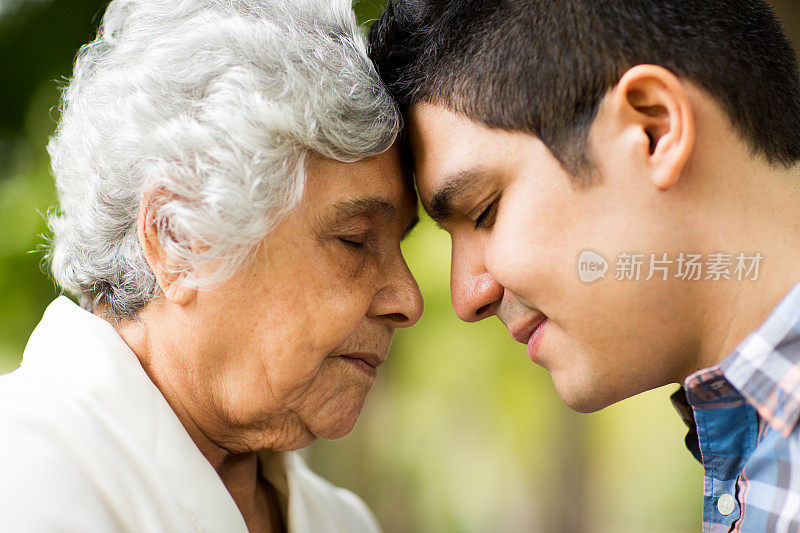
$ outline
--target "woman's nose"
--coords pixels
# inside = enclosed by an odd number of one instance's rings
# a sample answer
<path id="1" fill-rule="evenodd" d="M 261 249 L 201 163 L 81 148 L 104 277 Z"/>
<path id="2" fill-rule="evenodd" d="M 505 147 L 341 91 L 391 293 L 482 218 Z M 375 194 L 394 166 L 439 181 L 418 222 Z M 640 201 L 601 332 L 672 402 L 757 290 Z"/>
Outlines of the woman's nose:
<path id="1" fill-rule="evenodd" d="M 393 328 L 406 328 L 412 326 L 418 322 L 423 314 L 424 306 L 423 298 L 419 286 L 411 273 L 404 259 L 401 259 L 397 267 L 387 274 L 387 284 L 375 297 L 375 314 L 390 321 Z"/>

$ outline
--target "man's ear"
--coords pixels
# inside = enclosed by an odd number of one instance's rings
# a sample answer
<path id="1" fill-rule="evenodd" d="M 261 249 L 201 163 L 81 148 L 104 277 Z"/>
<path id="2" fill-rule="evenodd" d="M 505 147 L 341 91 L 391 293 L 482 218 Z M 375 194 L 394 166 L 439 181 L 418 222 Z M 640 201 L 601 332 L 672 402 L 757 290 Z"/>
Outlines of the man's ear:
<path id="1" fill-rule="evenodd" d="M 676 185 L 680 179 L 695 146 L 695 117 L 691 102 L 680 80 L 667 69 L 653 65 L 637 65 L 628 70 L 622 77 L 616 87 L 606 96 L 605 106 L 615 134 L 621 134 L 623 139 L 633 142 L 633 156 L 641 160 L 648 169 L 652 184 L 660 190 L 666 190 Z"/>
<path id="2" fill-rule="evenodd" d="M 137 236 L 145 258 L 155 276 L 160 289 L 167 301 L 182 306 L 189 304 L 196 297 L 196 290 L 185 286 L 181 282 L 184 275 L 165 251 L 160 238 L 156 214 L 158 205 L 157 198 L 157 193 L 146 193 L 141 200 L 137 223 Z M 168 227 L 161 230 L 168 231 Z"/>

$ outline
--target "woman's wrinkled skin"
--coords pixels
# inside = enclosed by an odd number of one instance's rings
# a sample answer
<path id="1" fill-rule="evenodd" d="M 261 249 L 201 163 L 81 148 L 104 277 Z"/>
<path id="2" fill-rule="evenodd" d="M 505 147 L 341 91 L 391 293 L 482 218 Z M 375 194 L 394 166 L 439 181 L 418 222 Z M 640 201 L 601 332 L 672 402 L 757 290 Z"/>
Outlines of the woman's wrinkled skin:
<path id="1" fill-rule="evenodd" d="M 283 219 L 255 252 L 253 262 L 224 284 L 198 291 L 181 285 L 160 248 L 150 212 L 153 202 L 144 202 L 139 219 L 139 241 L 164 293 L 141 312 L 137 320 L 115 325 L 207 459 L 215 467 L 242 512 L 250 531 L 280 530 L 280 515 L 273 489 L 257 477 L 257 451 L 301 449 L 317 438 L 340 438 L 352 430 L 376 375 L 375 368 L 385 359 L 395 328 L 409 327 L 419 320 L 423 306 L 421 295 L 400 251 L 400 241 L 417 221 L 417 200 L 403 172 L 397 147 L 380 155 L 351 164 L 314 157 L 309 160 L 306 190 L 299 206 Z"/>

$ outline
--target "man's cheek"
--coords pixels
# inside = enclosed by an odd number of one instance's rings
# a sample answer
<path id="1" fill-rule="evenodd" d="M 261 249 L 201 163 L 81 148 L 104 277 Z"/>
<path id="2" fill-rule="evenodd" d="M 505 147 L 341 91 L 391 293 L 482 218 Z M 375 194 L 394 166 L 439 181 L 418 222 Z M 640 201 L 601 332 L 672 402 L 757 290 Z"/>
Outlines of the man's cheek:
<path id="1" fill-rule="evenodd" d="M 486 265 L 487 271 L 493 275 L 497 282 L 513 292 L 521 296 L 528 296 L 538 283 L 542 273 L 540 263 L 537 259 L 537 245 L 528 238 L 522 228 L 504 227 L 497 226 L 485 246 Z"/>

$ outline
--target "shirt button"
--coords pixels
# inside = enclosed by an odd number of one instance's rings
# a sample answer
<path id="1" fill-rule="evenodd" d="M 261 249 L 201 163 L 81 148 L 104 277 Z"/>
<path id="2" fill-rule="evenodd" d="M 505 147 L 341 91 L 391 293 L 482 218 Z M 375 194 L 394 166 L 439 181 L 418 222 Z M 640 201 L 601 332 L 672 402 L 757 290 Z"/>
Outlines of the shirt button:
<path id="1" fill-rule="evenodd" d="M 724 494 L 719 498 L 717 507 L 719 511 L 722 515 L 727 516 L 734 512 L 736 506 L 735 501 L 732 495 L 728 494 Z"/>

